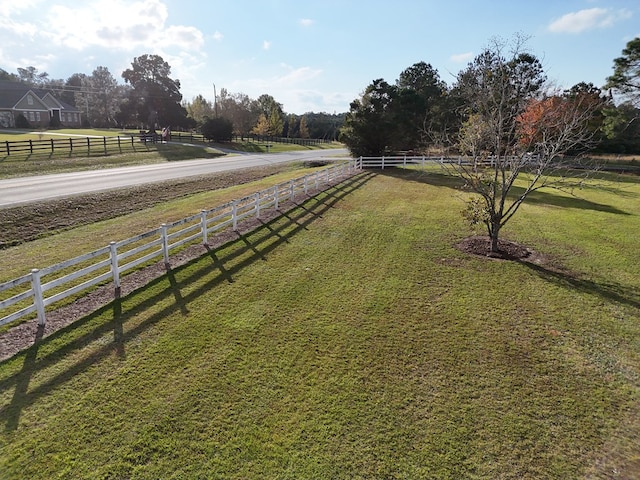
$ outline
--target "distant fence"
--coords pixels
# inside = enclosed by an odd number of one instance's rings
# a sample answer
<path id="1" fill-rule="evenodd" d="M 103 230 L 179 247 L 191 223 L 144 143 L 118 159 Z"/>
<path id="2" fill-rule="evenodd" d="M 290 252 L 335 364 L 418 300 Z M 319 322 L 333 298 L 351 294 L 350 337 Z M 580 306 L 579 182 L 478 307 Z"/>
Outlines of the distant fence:
<path id="1" fill-rule="evenodd" d="M 359 157 L 356 161 L 357 168 L 380 168 L 382 169 L 392 167 L 405 167 L 415 165 L 425 166 L 427 164 L 439 164 L 446 161 L 452 161 L 453 159 L 449 158 L 430 156 L 408 156 L 404 155 L 402 156 L 363 157 Z"/>
<path id="2" fill-rule="evenodd" d="M 46 309 L 72 296 L 79 296 L 98 285 L 113 282 L 115 297 L 119 295 L 122 275 L 138 267 L 152 263 L 161 257 L 168 266 L 171 252 L 179 247 L 191 244 L 207 244 L 209 235 L 229 228 L 238 230 L 238 222 L 249 217 L 259 218 L 266 209 L 278 209 L 282 202 L 294 200 L 311 192 L 319 192 L 334 183 L 353 175 L 359 171 L 356 161 L 350 160 L 274 186 L 245 197 L 171 223 L 163 224 L 157 229 L 120 241 L 115 241 L 100 249 L 42 269 L 34 269 L 29 273 L 20 277 L 0 284 L 0 320 L 0 326 L 34 314 L 41 326 L 46 322 Z"/>
<path id="3" fill-rule="evenodd" d="M 332 140 L 324 139 L 300 138 L 295 138 L 271 136 L 256 135 L 253 134 L 249 135 L 235 135 L 232 137 L 232 141 L 238 141 L 242 142 L 246 140 L 264 143 L 271 143 L 292 144 L 306 146 L 315 146 L 325 144 L 332 143 Z"/>
<path id="4" fill-rule="evenodd" d="M 89 153 L 102 153 L 106 154 L 111 150 L 116 149 L 120 150 L 124 147 L 135 147 L 135 143 L 141 140 L 138 136 L 118 136 L 116 137 L 85 137 L 55 138 L 39 140 L 8 141 L 0 142 L 0 154 L 9 155 L 62 152 L 65 153 L 71 153 L 79 151 Z"/>
<path id="5" fill-rule="evenodd" d="M 250 134 L 246 135 L 232 135 L 231 141 L 236 142 L 241 142 L 250 141 L 264 143 L 271 143 L 292 144 L 304 146 L 314 146 L 332 143 L 332 140 L 322 139 L 300 138 L 293 138 Z M 208 143 L 210 141 L 200 134 L 196 134 L 171 131 L 171 141 L 182 141 Z"/>
<path id="6" fill-rule="evenodd" d="M 494 167 L 496 158 L 491 156 L 481 159 L 475 159 L 469 156 L 410 156 L 404 155 L 402 156 L 360 157 L 356 161 L 358 168 L 380 168 L 416 166 L 424 167 L 429 164 L 446 165 L 456 165 Z M 521 163 L 530 162 L 534 164 L 538 160 L 538 156 L 529 156 L 525 157 L 508 157 L 515 158 Z M 507 160 L 502 157 L 502 161 Z"/>
<path id="7" fill-rule="evenodd" d="M 162 135 L 158 133 L 141 131 L 137 134 L 132 134 L 124 136 L 86 137 L 53 138 L 49 139 L 10 141 L 0 142 L 0 155 L 12 155 L 61 152 L 62 153 L 87 152 L 87 154 L 97 153 L 108 154 L 110 150 L 121 149 L 125 147 L 135 148 L 136 144 L 158 143 L 163 140 Z M 293 138 L 253 135 L 234 135 L 231 140 L 236 142 L 252 141 L 264 143 L 273 143 L 292 144 L 306 146 L 314 146 L 331 143 L 332 140 Z M 196 143 L 211 143 L 203 135 L 180 132 L 171 132 L 170 137 L 172 141 Z"/>

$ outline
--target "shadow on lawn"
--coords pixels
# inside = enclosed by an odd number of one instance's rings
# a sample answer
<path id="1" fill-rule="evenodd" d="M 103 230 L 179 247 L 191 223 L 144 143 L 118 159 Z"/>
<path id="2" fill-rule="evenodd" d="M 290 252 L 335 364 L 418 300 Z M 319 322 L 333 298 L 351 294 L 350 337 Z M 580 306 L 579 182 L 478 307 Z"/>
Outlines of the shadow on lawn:
<path id="1" fill-rule="evenodd" d="M 427 170 L 420 170 L 389 167 L 384 169 L 371 169 L 367 170 L 377 174 L 441 187 L 442 186 L 458 190 L 472 191 L 464 188 L 464 181 L 460 178 L 435 169 Z M 580 197 L 564 194 L 560 192 L 556 193 L 538 190 L 531 193 L 527 196 L 525 203 L 588 210 L 599 211 L 621 215 L 629 215 L 631 214 L 613 206 L 590 201 Z M 612 194 L 623 196 L 631 196 L 629 192 L 607 185 L 600 187 L 592 187 L 596 189 L 600 188 Z M 514 185 L 509 196 L 514 198 L 524 193 L 524 188 Z"/>
<path id="2" fill-rule="evenodd" d="M 640 310 L 640 288 L 614 283 L 601 283 L 580 278 L 572 273 L 548 268 L 544 266 L 528 262 L 519 262 L 523 265 L 535 272 L 538 276 L 547 281 L 572 290 L 598 296 L 606 301 L 617 303 L 635 308 Z"/>
<path id="3" fill-rule="evenodd" d="M 179 267 L 168 270 L 167 274 L 157 278 L 122 299 L 118 298 L 95 312 L 43 339 L 37 337 L 35 344 L 19 354 L 25 356 L 21 371 L 0 380 L 0 392 L 7 391 L 13 386 L 15 390 L 10 403 L 0 407 L 0 417 L 5 423 L 5 431 L 12 431 L 17 428 L 22 410 L 114 352 L 120 358 L 125 358 L 125 345 L 168 315 L 179 312 L 186 316 L 189 303 L 223 282 L 233 282 L 234 275 L 258 260 L 266 260 L 267 254 L 285 243 L 344 198 L 367 183 L 374 175 L 365 173 L 351 178 L 294 206 L 274 219 L 263 223 L 255 229 L 245 234 L 238 233 L 236 238 L 217 248 L 206 246 L 203 255 Z M 30 381 L 35 372 L 54 365 L 73 353 L 100 339 L 113 331 L 113 342 L 99 347 L 95 352 L 54 375 L 49 379 L 29 390 Z M 168 306 L 126 332 L 123 326 L 131 319 L 170 297 L 174 299 Z M 59 341 L 67 336 L 72 337 L 55 350 L 41 358 L 37 358 L 39 349 L 46 343 Z M 181 288 L 194 283 L 204 278 L 209 279 L 188 295 L 182 295 Z M 112 320 L 92 326 L 100 317 L 112 311 Z M 159 292 L 148 298 L 148 293 L 161 284 L 166 284 Z M 179 280 L 176 274 L 188 270 L 188 276 Z M 82 332 L 83 328 L 90 330 L 73 337 L 74 332 Z M 123 308 L 124 301 L 131 307 Z"/>

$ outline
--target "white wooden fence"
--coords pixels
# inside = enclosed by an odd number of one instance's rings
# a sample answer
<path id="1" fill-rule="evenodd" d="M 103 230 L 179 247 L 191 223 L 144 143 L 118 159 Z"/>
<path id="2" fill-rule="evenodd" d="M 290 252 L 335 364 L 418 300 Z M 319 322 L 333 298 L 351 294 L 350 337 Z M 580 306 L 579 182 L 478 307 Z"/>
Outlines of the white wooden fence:
<path id="1" fill-rule="evenodd" d="M 121 276 L 139 266 L 151 263 L 162 257 L 168 267 L 171 251 L 188 244 L 208 243 L 208 235 L 229 228 L 238 230 L 238 222 L 249 217 L 260 218 L 262 212 L 271 208 L 277 210 L 281 202 L 292 201 L 310 192 L 318 192 L 327 188 L 333 183 L 353 175 L 361 169 L 358 159 L 335 165 L 255 193 L 171 223 L 163 224 L 157 229 L 120 241 L 115 241 L 97 250 L 45 268 L 32 270 L 28 274 L 4 283 L 0 284 L 0 316 L 0 326 L 34 314 L 40 325 L 45 325 L 47 308 L 72 296 L 79 296 L 99 284 L 114 282 L 115 296 L 119 296 Z"/>
<path id="2" fill-rule="evenodd" d="M 359 169 L 366 168 L 379 168 L 383 169 L 387 167 L 405 167 L 413 165 L 419 165 L 423 167 L 427 164 L 434 164 L 441 163 L 444 161 L 451 161 L 451 159 L 445 159 L 444 157 L 422 156 L 408 156 L 393 156 L 371 157 L 360 157 L 356 160 L 356 164 Z"/>
<path id="3" fill-rule="evenodd" d="M 488 157 L 480 161 L 468 156 L 384 156 L 380 157 L 359 157 L 356 161 L 358 168 L 379 168 L 383 169 L 389 167 L 398 167 L 419 166 L 422 168 L 429 164 L 436 164 L 441 165 L 445 164 L 468 165 L 481 164 L 490 166 L 494 165 L 495 157 Z M 537 157 L 525 157 L 534 159 Z"/>

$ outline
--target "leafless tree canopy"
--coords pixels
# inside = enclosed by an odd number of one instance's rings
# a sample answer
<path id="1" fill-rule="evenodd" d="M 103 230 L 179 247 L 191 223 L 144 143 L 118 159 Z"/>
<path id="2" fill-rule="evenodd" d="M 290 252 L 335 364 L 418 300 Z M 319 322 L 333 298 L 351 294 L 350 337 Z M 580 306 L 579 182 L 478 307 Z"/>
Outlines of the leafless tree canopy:
<path id="1" fill-rule="evenodd" d="M 470 188 L 480 196 L 469 203 L 466 213 L 471 223 L 484 223 L 492 242 L 492 252 L 497 253 L 500 230 L 513 216 L 530 193 L 543 187 L 572 188 L 581 180 L 575 175 L 576 157 L 569 164 L 562 158 L 569 153 L 578 153 L 588 147 L 595 131 L 590 123 L 594 113 L 600 108 L 602 101 L 597 93 L 586 91 L 559 92 L 548 88 L 542 67 L 538 59 L 524 50 L 524 41 L 519 38 L 508 44 L 497 40 L 474 60 L 458 77 L 457 89 L 464 100 L 466 120 L 460 132 L 459 148 L 470 156 L 467 161 L 445 166 L 454 174 L 462 177 Z M 516 180 L 524 187 L 517 196 L 512 194 Z"/>

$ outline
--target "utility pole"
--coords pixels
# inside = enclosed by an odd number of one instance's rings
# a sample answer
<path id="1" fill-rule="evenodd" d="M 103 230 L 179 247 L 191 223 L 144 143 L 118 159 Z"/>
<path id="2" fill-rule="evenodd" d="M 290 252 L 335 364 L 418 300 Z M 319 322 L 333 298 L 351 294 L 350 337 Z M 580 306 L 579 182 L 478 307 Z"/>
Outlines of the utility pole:
<path id="1" fill-rule="evenodd" d="M 214 93 L 214 109 L 216 119 L 218 117 L 217 100 L 216 88 L 215 83 L 213 83 Z"/>

